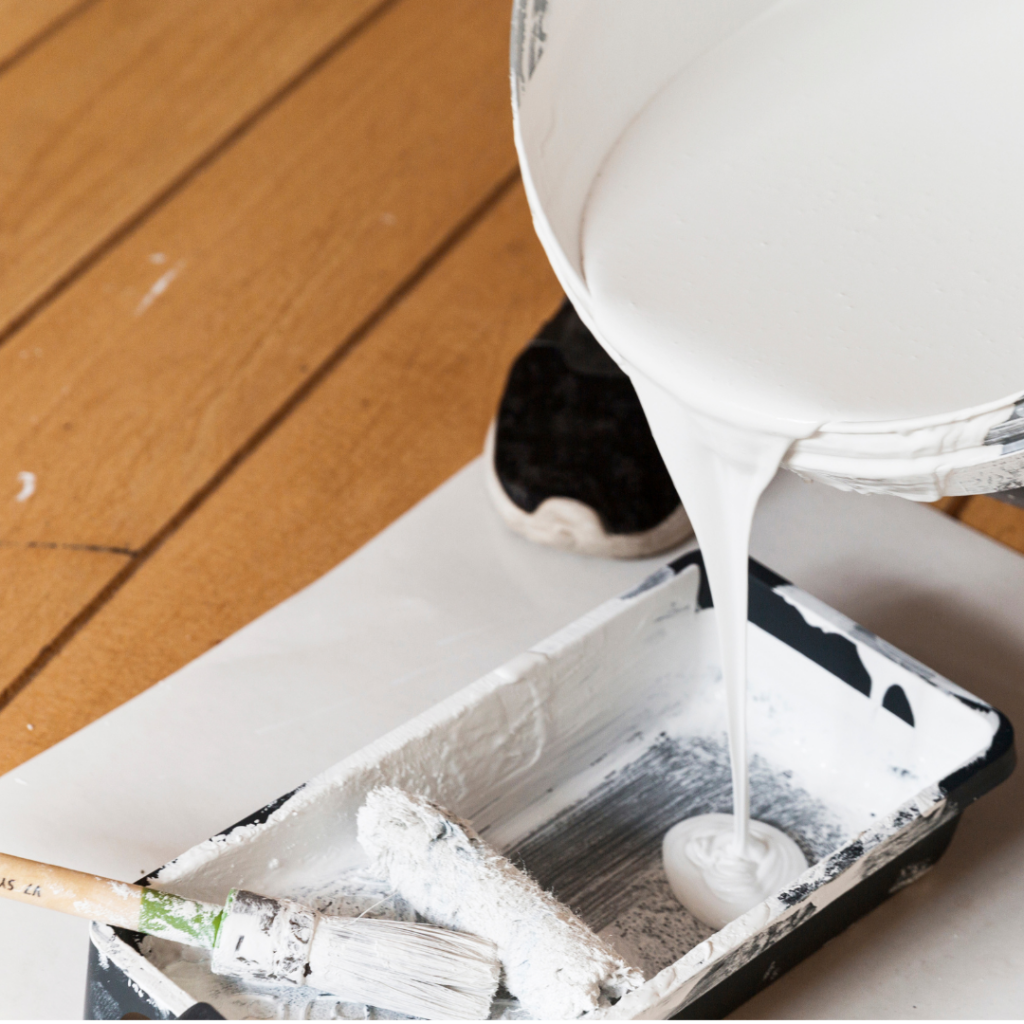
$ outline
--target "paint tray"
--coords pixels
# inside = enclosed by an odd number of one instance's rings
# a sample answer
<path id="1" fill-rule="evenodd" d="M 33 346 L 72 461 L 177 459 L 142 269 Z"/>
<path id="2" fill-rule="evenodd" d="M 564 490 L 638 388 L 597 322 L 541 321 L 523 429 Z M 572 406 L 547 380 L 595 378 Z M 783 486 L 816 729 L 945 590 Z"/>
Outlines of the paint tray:
<path id="1" fill-rule="evenodd" d="M 673 823 L 695 814 L 730 810 L 731 791 L 714 611 L 696 550 L 660 570 L 631 592 L 608 603 L 232 828 L 187 852 L 152 875 L 151 883 L 197 898 L 221 903 L 233 885 L 351 913 L 388 893 L 373 889 L 355 833 L 355 814 L 370 789 L 387 782 L 428 796 L 472 821 L 487 839 L 521 864 L 645 972 L 645 986 L 593 1016 L 611 1019 L 722 1017 L 890 895 L 920 877 L 944 852 L 964 807 L 1009 776 L 1015 762 L 1011 725 L 1002 714 L 756 563 L 751 563 L 749 704 L 753 814 L 790 834 L 812 865 L 786 888 L 714 934 L 675 903 L 660 867 L 660 839 Z M 133 1011 L 154 1019 L 201 1012 L 200 1001 L 231 1017 L 319 1019 L 388 1016 L 301 988 L 246 989 L 207 972 L 206 954 L 93 925 L 86 1016 L 113 1020 Z M 520 1018 L 515 1002 L 498 1000 L 494 1015 Z"/>

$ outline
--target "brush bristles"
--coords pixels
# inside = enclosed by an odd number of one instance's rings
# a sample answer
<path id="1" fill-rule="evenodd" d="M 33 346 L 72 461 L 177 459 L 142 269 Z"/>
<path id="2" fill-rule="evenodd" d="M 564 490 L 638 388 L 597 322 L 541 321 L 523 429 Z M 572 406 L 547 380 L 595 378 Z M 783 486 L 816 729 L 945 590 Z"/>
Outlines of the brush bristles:
<path id="1" fill-rule="evenodd" d="M 500 967 L 494 943 L 476 936 L 427 925 L 387 920 L 322 917 L 318 923 L 312 942 L 306 984 L 339 996 L 348 1001 L 359 1002 L 400 1013 L 428 1019 L 487 1019 L 500 976 Z"/>

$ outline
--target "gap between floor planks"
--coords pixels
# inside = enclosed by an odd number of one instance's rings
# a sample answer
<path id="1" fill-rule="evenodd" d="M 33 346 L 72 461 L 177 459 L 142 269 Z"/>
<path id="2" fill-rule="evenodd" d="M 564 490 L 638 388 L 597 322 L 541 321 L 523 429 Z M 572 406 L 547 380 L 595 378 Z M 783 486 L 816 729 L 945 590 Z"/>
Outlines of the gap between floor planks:
<path id="1" fill-rule="evenodd" d="M 0 75 L 17 62 L 25 57 L 54 33 L 62 29 L 64 25 L 96 0 L 0 0 Z"/>
<path id="2" fill-rule="evenodd" d="M 45 666 L 0 716 L 0 769 L 6 770 L 135 695 L 328 570 L 478 454 L 512 359 L 561 301 L 561 292 L 535 239 L 522 188 L 505 188 L 408 293 L 382 316 L 365 338 L 221 484 Z"/>
<path id="3" fill-rule="evenodd" d="M 0 353 L 0 424 L 6 443 L 0 454 L 0 481 L 34 475 L 32 498 L 0 505 L 0 538 L 13 541 L 79 542 L 139 550 L 293 391 L 487 195 L 516 169 L 507 121 L 507 82 L 495 57 L 504 48 L 505 19 L 473 17 L 490 5 L 468 6 L 457 30 L 441 31 L 426 4 L 407 2 L 316 77 L 80 280 Z M 422 88 L 433 60 L 440 63 L 427 90 Z M 486 28 L 486 46 L 474 39 Z"/>
<path id="4" fill-rule="evenodd" d="M 328 0 L 297 5 L 286 0 L 255 0 L 242 12 L 227 1 L 157 5 L 131 0 L 0 0 L 0 131 L 20 144 L 5 151 L 3 195 L 4 220 L 0 227 L 0 336 L 17 344 L 31 322 L 108 253 L 182 191 L 205 168 L 244 138 L 260 121 L 392 6 L 395 0 Z M 76 529 L 58 530 L 56 538 L 31 528 L 19 538 L 0 543 L 0 573 L 6 640 L 0 656 L 0 681 L 35 658 L 137 552 L 141 544 L 75 542 Z M 196 50 L 214 50 L 219 44 L 231 51 L 215 70 L 245 65 L 232 89 L 195 71 Z M 147 147 L 143 170 L 126 175 L 123 170 L 155 124 L 162 146 Z M 96 183 L 116 183 L 116 202 L 96 202 Z M 7 390 L 21 391 L 22 381 L 5 374 Z M 42 358 L 43 350 L 33 343 L 20 354 Z M 18 471 L 18 498 L 26 498 L 23 476 L 36 477 Z M 70 193 L 77 199 L 61 207 L 56 198 Z M 4 431 L 6 441 L 17 442 L 18 432 Z M 25 510 L 18 499 L 10 507 Z"/>
<path id="5" fill-rule="evenodd" d="M 129 554 L 130 559 L 102 589 L 9 685 L 0 691 L 0 711 L 4 708 L 63 648 L 96 613 L 116 595 L 153 554 L 159 550 L 169 537 L 173 536 L 237 469 L 315 390 L 349 353 L 401 302 L 492 208 L 518 179 L 518 171 L 513 171 L 494 190 L 409 276 L 380 306 L 371 313 L 285 401 L 178 512 L 138 551 L 93 545 L 26 542 L 23 547 Z"/>
<path id="6" fill-rule="evenodd" d="M 91 0 L 72 9 L 16 52 L 0 71 L 0 137 L 19 141 L 5 151 L 0 201 L 4 216 L 0 239 L 0 341 L 9 337 L 180 188 L 397 0 L 251 0 L 241 7 L 232 0 L 178 0 L 172 5 L 142 0 Z"/>
<path id="7" fill-rule="evenodd" d="M 427 2 L 398 4 L 305 84 L 21 332 L 17 346 L 0 348 L 0 379 L 8 383 L 0 414 L 11 443 L 0 455 L 1 478 L 44 466 L 32 500 L 6 505 L 4 539 L 39 544 L 73 541 L 139 551 L 195 497 L 330 354 L 395 291 L 498 186 L 515 176 L 515 158 L 507 122 L 508 94 L 504 66 L 508 13 L 488 5 L 463 4 L 454 27 L 439 24 Z M 153 279 L 146 253 L 198 249 L 189 270 L 141 317 L 131 315 Z M 32 653 L 46 658 L 67 617 L 50 628 L 34 590 L 16 606 L 23 609 L 17 635 L 39 637 Z M 4 647 L 3 681 L 21 676 L 26 663 Z M 83 575 L 81 609 L 98 599 L 93 579 Z M 327 126 L 322 139 L 309 126 Z M 224 227 L 225 194 L 232 197 Z"/>

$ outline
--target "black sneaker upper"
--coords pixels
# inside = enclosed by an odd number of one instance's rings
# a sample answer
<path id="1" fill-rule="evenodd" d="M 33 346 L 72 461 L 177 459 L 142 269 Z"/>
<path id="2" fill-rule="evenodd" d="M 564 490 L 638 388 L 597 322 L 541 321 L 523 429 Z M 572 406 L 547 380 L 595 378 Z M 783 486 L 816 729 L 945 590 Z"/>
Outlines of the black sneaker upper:
<path id="1" fill-rule="evenodd" d="M 658 525 L 679 506 L 679 499 L 662 460 L 631 382 L 602 348 L 567 301 L 513 364 L 496 420 L 494 469 L 506 493 L 523 511 L 532 512 L 548 497 L 574 498 L 596 511 L 609 534 L 641 533 Z"/>

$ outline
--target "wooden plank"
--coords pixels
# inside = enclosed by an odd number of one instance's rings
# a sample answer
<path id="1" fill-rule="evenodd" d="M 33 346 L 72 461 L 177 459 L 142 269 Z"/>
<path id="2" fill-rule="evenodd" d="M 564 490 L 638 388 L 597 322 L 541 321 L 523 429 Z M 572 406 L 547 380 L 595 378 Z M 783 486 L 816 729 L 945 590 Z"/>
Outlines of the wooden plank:
<path id="1" fill-rule="evenodd" d="M 959 495 L 957 496 L 949 496 L 941 498 L 931 504 L 948 515 L 956 517 L 968 500 L 970 496 Z"/>
<path id="2" fill-rule="evenodd" d="M 0 350 L 0 490 L 25 470 L 36 474 L 37 493 L 27 502 L 0 501 L 0 540 L 74 542 L 139 550 L 185 505 L 290 396 L 357 329 L 514 167 L 506 71 L 507 11 L 503 5 L 458 0 L 441 20 L 429 0 L 411 0 L 393 8 L 262 120 L 257 126 Z"/>
<path id="3" fill-rule="evenodd" d="M 105 586 L 109 579 L 129 561 L 126 555 L 108 551 L 95 551 L 60 548 L 0 547 L 0 620 L 3 624 L 3 642 L 0 646 L 0 678 L 9 679 L 40 653 L 40 649 L 64 627 Z"/>
<path id="4" fill-rule="evenodd" d="M 261 446 L 0 715 L 0 771 L 6 771 L 148 687 L 331 568 L 479 453 L 511 361 L 562 298 L 535 236 L 519 185 L 322 383 L 280 428 Z"/>
<path id="5" fill-rule="evenodd" d="M 98 0 L 0 75 L 0 266 L 0 338 L 72 276 L 108 241 L 198 164 L 210 152 L 379 4 L 378 0 L 192 0 L 159 3 L 148 0 Z M 11 12 L 50 9 L 51 0 L 42 0 L 41 7 L 14 5 Z"/>
<path id="6" fill-rule="evenodd" d="M 70 14 L 85 4 L 86 0 L 0 0 L 0 71 L 48 32 L 60 26 Z"/>
<path id="7" fill-rule="evenodd" d="M 986 496 L 975 496 L 968 499 L 957 515 L 961 521 L 1016 550 L 1024 554 L 1024 509 L 1009 505 Z"/>
<path id="8" fill-rule="evenodd" d="M 412 0 L 391 10 L 293 93 L 255 129 L 112 252 L 0 351 L 0 495 L 7 479 L 10 498 L 0 501 L 0 539 L 10 544 L 75 542 L 136 551 L 153 545 L 243 451 L 419 272 L 516 165 L 509 129 L 505 47 L 507 10 L 469 0 L 451 4 L 443 24 L 429 0 Z M 36 669 L 31 664 L 0 681 L 0 702 L 25 683 Z M 19 472 L 35 473 L 36 491 L 27 502 L 13 501 Z M 40 648 L 54 639 L 49 632 L 33 641 Z"/>

